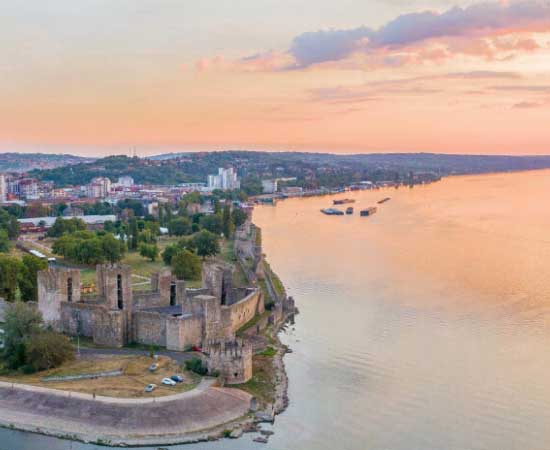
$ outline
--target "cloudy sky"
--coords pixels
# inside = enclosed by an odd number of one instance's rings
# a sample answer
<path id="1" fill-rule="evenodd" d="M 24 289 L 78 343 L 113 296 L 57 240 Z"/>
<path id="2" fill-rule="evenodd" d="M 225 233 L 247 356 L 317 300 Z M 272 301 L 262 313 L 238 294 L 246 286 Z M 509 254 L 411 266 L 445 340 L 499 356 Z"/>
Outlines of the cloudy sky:
<path id="1" fill-rule="evenodd" d="M 451 153 L 550 154 L 550 1 L 528 0 L 491 2 L 428 0 L 37 0 L 24 2 L 4 1 L 0 6 L 0 151 L 45 151 L 90 154 L 122 153 L 134 149 L 142 155 L 168 151 L 202 149 L 251 149 L 329 151 L 333 152 L 428 151 Z"/>

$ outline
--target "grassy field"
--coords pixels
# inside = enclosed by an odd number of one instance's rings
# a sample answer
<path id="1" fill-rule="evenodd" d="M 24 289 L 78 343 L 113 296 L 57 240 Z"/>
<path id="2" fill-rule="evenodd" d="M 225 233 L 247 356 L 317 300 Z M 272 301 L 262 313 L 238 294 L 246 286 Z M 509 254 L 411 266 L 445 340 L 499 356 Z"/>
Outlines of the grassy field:
<path id="1" fill-rule="evenodd" d="M 104 357 L 84 358 L 69 362 L 58 368 L 30 375 L 21 375 L 0 377 L 2 381 L 21 383 L 62 390 L 122 398 L 156 397 L 169 395 L 186 391 L 193 389 L 200 381 L 200 377 L 194 373 L 186 371 L 179 366 L 177 362 L 167 357 L 159 356 L 156 360 L 146 356 L 130 356 L 112 357 Z M 114 377 L 67 381 L 43 381 L 43 377 L 89 374 L 117 370 L 123 370 L 123 375 Z M 162 385 L 160 380 L 178 373 L 184 378 L 184 382 L 172 387 Z M 156 384 L 157 388 L 151 393 L 143 392 L 146 384 Z M 159 363 L 159 367 L 155 373 L 151 373 L 148 369 L 153 362 Z"/>
<path id="2" fill-rule="evenodd" d="M 275 385 L 274 381 L 275 377 L 273 363 L 273 359 L 274 353 L 267 351 L 266 354 L 261 354 L 253 356 L 253 377 L 246 383 L 231 386 L 245 391 L 256 397 L 261 404 L 266 405 L 274 402 L 275 396 Z"/>

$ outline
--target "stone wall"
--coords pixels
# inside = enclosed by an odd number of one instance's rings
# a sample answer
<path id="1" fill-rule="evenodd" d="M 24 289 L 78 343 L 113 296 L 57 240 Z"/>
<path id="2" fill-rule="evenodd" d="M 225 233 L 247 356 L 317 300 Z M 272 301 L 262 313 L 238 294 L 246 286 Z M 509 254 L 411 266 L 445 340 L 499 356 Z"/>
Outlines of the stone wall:
<path id="1" fill-rule="evenodd" d="M 70 300 L 75 303 L 80 301 L 80 273 L 79 269 L 49 268 L 38 272 L 37 276 L 38 292 L 38 303 L 39 309 L 43 316 L 45 322 L 59 331 L 61 328 L 61 303 Z"/>
<path id="2" fill-rule="evenodd" d="M 133 292 L 133 309 L 134 311 L 147 308 L 153 308 L 160 307 L 169 306 L 169 299 L 167 304 L 165 299 L 156 292 L 146 291 L 142 292 Z"/>
<path id="3" fill-rule="evenodd" d="M 61 317 L 62 331 L 67 334 L 73 336 L 78 335 L 88 337 L 93 337 L 93 331 L 95 326 L 95 315 L 97 311 L 101 309 L 101 306 L 94 304 L 61 302 Z"/>
<path id="4" fill-rule="evenodd" d="M 207 366 L 210 373 L 218 372 L 226 384 L 240 384 L 249 381 L 252 377 L 252 346 L 247 342 L 238 340 L 232 341 L 209 341 L 204 344 L 203 350 L 207 355 Z"/>
<path id="5" fill-rule="evenodd" d="M 93 329 L 93 339 L 95 344 L 112 347 L 121 347 L 127 342 L 129 342 L 129 337 L 127 333 L 129 320 L 128 319 L 128 314 L 126 311 L 116 310 L 107 310 L 103 308 L 99 308 L 94 315 L 95 319 L 95 325 Z"/>
<path id="6" fill-rule="evenodd" d="M 166 321 L 166 346 L 168 350 L 181 351 L 185 351 L 194 346 L 200 347 L 202 344 L 202 339 L 204 331 L 204 324 L 202 316 L 184 315 L 185 316 L 173 317 L 168 317 Z"/>
<path id="7" fill-rule="evenodd" d="M 167 315 L 158 313 L 159 312 L 139 311 L 134 312 L 132 317 L 133 331 L 133 341 L 142 344 L 149 345 L 166 346 L 166 329 Z"/>
<path id="8" fill-rule="evenodd" d="M 226 330 L 229 329 L 231 334 L 225 333 L 225 337 L 227 338 L 235 334 L 239 328 L 254 318 L 257 314 L 261 314 L 265 311 L 263 295 L 259 289 L 255 289 L 244 298 L 235 304 L 228 306 L 222 306 L 222 318 Z"/>
<path id="9" fill-rule="evenodd" d="M 108 309 L 115 310 L 120 309 L 131 310 L 133 305 L 131 281 L 131 270 L 130 266 L 118 264 L 106 264 L 96 266 L 96 280 L 99 297 L 103 298 Z M 118 295 L 118 282 L 119 276 L 121 281 L 122 308 L 119 308 Z"/>

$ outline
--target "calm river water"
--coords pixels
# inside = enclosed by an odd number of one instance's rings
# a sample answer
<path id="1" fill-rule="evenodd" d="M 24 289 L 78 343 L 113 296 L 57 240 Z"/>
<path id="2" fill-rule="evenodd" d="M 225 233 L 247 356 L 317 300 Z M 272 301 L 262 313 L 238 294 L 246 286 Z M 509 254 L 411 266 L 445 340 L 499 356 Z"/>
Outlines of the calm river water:
<path id="1" fill-rule="evenodd" d="M 356 211 L 388 195 L 392 198 L 372 217 L 322 215 L 319 210 L 332 204 L 332 197 L 287 200 L 274 207 L 258 207 L 254 219 L 263 229 L 264 247 L 273 268 L 279 273 L 301 310 L 295 325 L 281 337 L 295 351 L 285 358 L 290 381 L 290 408 L 278 418 L 268 445 L 251 443 L 251 434 L 239 440 L 178 447 L 188 450 L 356 450 L 541 450 L 550 448 L 550 171 L 449 178 L 429 186 L 347 194 L 356 199 Z M 0 450 L 93 449 L 97 447 L 4 430 L 0 432 Z"/>

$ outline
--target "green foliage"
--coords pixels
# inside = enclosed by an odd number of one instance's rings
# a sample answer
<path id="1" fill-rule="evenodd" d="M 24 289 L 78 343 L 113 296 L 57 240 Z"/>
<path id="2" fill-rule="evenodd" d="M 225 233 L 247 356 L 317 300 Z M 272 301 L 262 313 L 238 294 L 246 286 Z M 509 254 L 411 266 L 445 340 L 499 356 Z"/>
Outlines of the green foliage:
<path id="1" fill-rule="evenodd" d="M 222 218 L 222 230 L 226 238 L 229 239 L 233 234 L 235 226 L 232 219 L 231 210 L 231 205 L 229 201 L 226 201 L 224 206 Z"/>
<path id="2" fill-rule="evenodd" d="M 248 217 L 245 211 L 244 211 L 240 208 L 234 208 L 232 212 L 232 220 L 236 228 L 242 225 L 246 222 L 246 221 Z"/>
<path id="3" fill-rule="evenodd" d="M 58 217 L 55 222 L 53 226 L 47 231 L 46 235 L 49 237 L 59 237 L 66 233 L 73 233 L 77 231 L 81 231 L 86 230 L 86 225 L 82 219 L 75 218 L 67 219 L 63 219 L 62 217 Z"/>
<path id="4" fill-rule="evenodd" d="M 167 265 L 170 265 L 173 257 L 179 250 L 179 249 L 178 245 L 174 244 L 169 244 L 171 245 L 167 245 L 161 255 L 164 263 Z"/>
<path id="5" fill-rule="evenodd" d="M 190 220 L 181 216 L 180 218 L 172 219 L 168 224 L 169 235 L 181 236 L 191 234 L 191 227 L 192 225 Z"/>
<path id="6" fill-rule="evenodd" d="M 129 247 L 131 250 L 135 250 L 138 248 L 139 236 L 139 231 L 137 222 L 135 218 L 130 219 L 129 230 Z"/>
<path id="7" fill-rule="evenodd" d="M 41 330 L 30 335 L 25 341 L 26 357 L 25 355 L 26 366 L 32 368 L 33 372 L 54 368 L 59 366 L 66 361 L 74 359 L 74 349 L 69 339 L 65 336 L 59 333 L 49 330 Z"/>
<path id="8" fill-rule="evenodd" d="M 212 233 L 219 235 L 223 230 L 222 219 L 219 214 L 214 214 L 210 215 L 204 216 L 200 218 L 200 226 L 206 230 Z"/>
<path id="9" fill-rule="evenodd" d="M 132 210 L 134 214 L 134 216 L 139 217 L 143 216 L 144 214 L 144 208 L 142 202 L 138 200 L 132 199 L 126 199 L 122 200 L 117 203 L 117 207 L 121 210 L 128 209 Z"/>
<path id="10" fill-rule="evenodd" d="M 74 358 L 74 350 L 68 338 L 51 330 L 44 330 L 42 316 L 39 311 L 35 308 L 20 302 L 17 302 L 9 306 L 6 312 L 4 331 L 5 344 L 3 356 L 6 366 L 10 369 L 22 369 L 25 373 L 57 367 L 65 361 Z"/>
<path id="11" fill-rule="evenodd" d="M 199 257 L 195 254 L 185 249 L 178 249 L 171 259 L 171 263 L 172 273 L 179 279 L 195 280 L 200 278 L 201 272 L 201 263 Z"/>
<path id="12" fill-rule="evenodd" d="M 206 375 L 208 372 L 207 368 L 204 366 L 202 360 L 199 358 L 192 358 L 192 359 L 185 361 L 185 365 L 186 369 L 202 376 Z"/>
<path id="13" fill-rule="evenodd" d="M 24 301 L 38 301 L 37 276 L 38 271 L 46 269 L 48 265 L 46 261 L 31 255 L 23 255 L 18 278 L 19 288 L 21 295 L 21 299 Z"/>
<path id="14" fill-rule="evenodd" d="M 15 301 L 18 295 L 19 282 L 23 264 L 19 259 L 6 255 L 0 255 L 0 296 L 11 302 Z"/>
<path id="15" fill-rule="evenodd" d="M 26 354 L 26 339 L 33 334 L 38 333 L 41 329 L 42 321 L 42 317 L 39 311 L 35 308 L 20 302 L 16 302 L 8 307 L 5 314 L 4 337 L 4 345 L 3 358 L 8 368 L 13 369 L 17 369 L 23 366 L 27 363 Z"/>
<path id="16" fill-rule="evenodd" d="M 10 248 L 9 236 L 7 231 L 3 229 L 0 229 L 0 253 L 5 253 L 9 252 Z"/>
<path id="17" fill-rule="evenodd" d="M 12 240 L 17 238 L 19 234 L 19 224 L 17 220 L 17 216 L 14 214 L 3 208 L 0 208 L 0 230 L 4 230 L 7 233 L 8 239 Z"/>
<path id="18" fill-rule="evenodd" d="M 142 243 L 141 245 L 140 243 L 139 251 L 141 256 L 149 259 L 154 262 L 157 258 L 159 253 L 159 250 L 156 244 L 150 244 Z"/>
<path id="19" fill-rule="evenodd" d="M 117 239 L 110 233 L 99 234 L 86 231 L 80 231 L 72 234 L 65 234 L 56 240 L 52 247 L 53 253 L 60 255 L 73 262 L 87 265 L 104 263 L 106 261 L 113 263 L 121 260 L 125 253 L 126 247 L 125 243 Z"/>
<path id="20" fill-rule="evenodd" d="M 198 255 L 203 257 L 214 256 L 220 252 L 220 248 L 219 239 L 217 235 L 206 230 L 202 230 L 193 237 L 193 242 L 197 250 Z"/>

